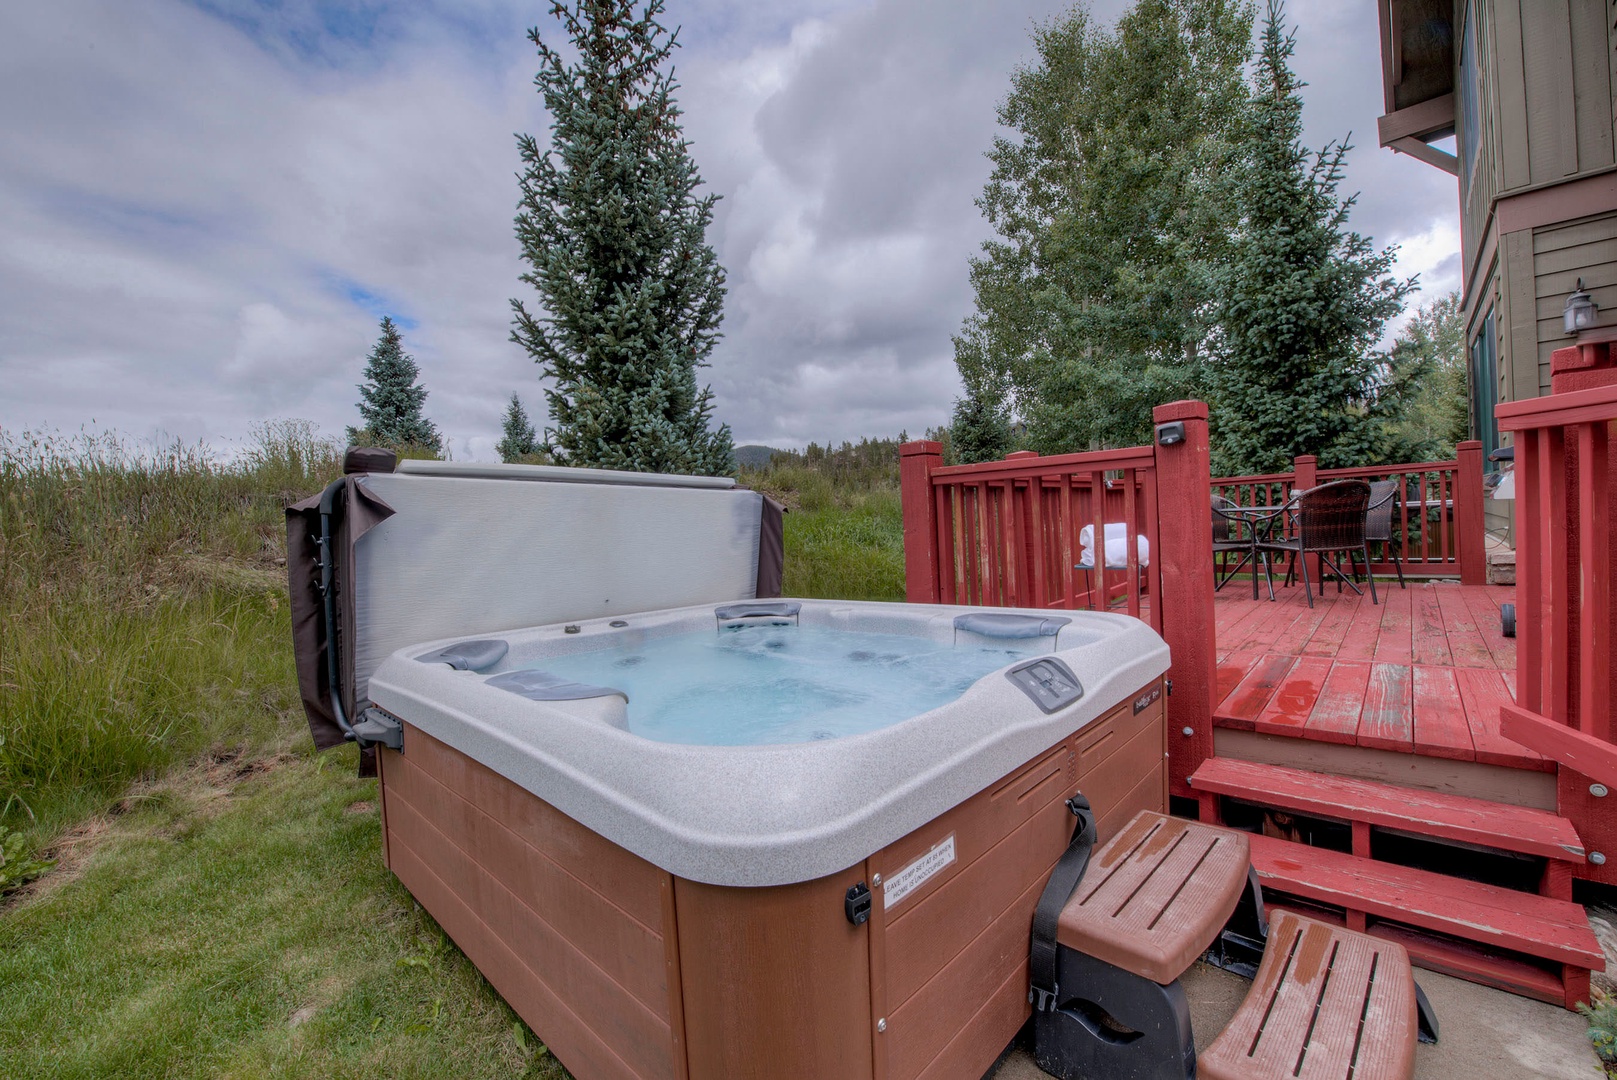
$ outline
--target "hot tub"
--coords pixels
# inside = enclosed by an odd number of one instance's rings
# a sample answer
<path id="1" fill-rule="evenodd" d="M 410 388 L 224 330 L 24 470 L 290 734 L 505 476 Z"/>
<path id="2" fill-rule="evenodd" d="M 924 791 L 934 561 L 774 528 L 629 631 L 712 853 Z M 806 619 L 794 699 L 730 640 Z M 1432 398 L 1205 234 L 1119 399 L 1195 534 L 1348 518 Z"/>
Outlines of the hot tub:
<path id="1" fill-rule="evenodd" d="M 1096 809 L 1103 837 L 1142 808 L 1165 809 L 1166 779 L 1162 689 L 1167 647 L 1140 621 L 1107 613 L 999 611 L 920 605 L 781 600 L 699 605 L 422 643 L 393 652 L 368 679 L 375 717 L 401 726 L 402 749 L 381 752 L 386 862 L 577 1077 L 981 1077 L 1026 1019 L 1028 925 L 1040 888 L 1073 831 L 1064 799 L 1082 789 Z"/>

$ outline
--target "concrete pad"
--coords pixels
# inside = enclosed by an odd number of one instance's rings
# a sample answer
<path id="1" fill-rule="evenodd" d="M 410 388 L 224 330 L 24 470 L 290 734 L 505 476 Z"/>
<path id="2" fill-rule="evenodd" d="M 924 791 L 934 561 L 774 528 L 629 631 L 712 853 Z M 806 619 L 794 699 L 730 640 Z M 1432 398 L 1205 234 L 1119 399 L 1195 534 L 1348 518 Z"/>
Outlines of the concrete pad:
<path id="1" fill-rule="evenodd" d="M 1605 1075 L 1586 1036 L 1583 1018 L 1564 1009 L 1419 969 L 1416 982 L 1424 989 L 1438 1016 L 1441 1039 L 1436 1045 L 1421 1045 L 1417 1051 L 1416 1080 L 1506 1080 L 1605 1080 Z M 1239 977 L 1198 962 L 1183 978 L 1199 1052 L 1212 1041 L 1238 1008 L 1250 984 Z M 1018 1048 L 993 1075 L 994 1080 L 1046 1080 L 1027 1049 Z"/>

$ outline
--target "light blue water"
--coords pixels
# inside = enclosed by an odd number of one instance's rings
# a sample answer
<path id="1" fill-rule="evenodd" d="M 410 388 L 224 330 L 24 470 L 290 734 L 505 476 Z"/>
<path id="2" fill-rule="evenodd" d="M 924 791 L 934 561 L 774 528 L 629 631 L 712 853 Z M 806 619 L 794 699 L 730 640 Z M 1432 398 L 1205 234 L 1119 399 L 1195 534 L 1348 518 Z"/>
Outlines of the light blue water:
<path id="1" fill-rule="evenodd" d="M 621 689 L 629 695 L 628 722 L 631 732 L 657 741 L 703 745 L 766 745 L 834 738 L 882 728 L 955 700 L 977 679 L 1016 660 L 1045 651 L 1030 641 L 997 647 L 955 646 L 912 637 L 790 626 L 751 626 L 738 629 L 689 633 L 652 640 L 639 646 L 547 658 L 537 667 L 572 681 Z"/>

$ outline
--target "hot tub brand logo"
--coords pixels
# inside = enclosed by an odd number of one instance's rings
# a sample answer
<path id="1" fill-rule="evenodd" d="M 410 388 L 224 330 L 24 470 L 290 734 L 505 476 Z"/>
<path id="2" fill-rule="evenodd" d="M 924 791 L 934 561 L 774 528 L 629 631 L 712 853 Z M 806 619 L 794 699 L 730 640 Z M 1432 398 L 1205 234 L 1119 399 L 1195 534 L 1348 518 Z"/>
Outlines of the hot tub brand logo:
<path id="1" fill-rule="evenodd" d="M 956 861 L 955 834 L 949 836 L 886 880 L 883 889 L 883 910 L 889 909 L 900 902 L 926 882 Z"/>
<path id="2" fill-rule="evenodd" d="M 1153 704 L 1160 698 L 1161 692 L 1160 687 L 1153 687 L 1152 689 L 1136 698 L 1133 704 L 1133 714 L 1137 715 Z"/>

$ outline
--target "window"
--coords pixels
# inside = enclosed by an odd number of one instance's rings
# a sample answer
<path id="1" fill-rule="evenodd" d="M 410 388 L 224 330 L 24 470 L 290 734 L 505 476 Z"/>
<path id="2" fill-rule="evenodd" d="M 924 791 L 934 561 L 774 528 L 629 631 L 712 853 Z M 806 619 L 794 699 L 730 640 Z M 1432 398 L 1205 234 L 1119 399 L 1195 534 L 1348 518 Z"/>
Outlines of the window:
<path id="1" fill-rule="evenodd" d="M 1473 435 L 1481 441 L 1486 469 L 1497 469 L 1497 464 L 1486 459 L 1499 445 L 1499 434 L 1494 410 L 1498 397 L 1498 380 L 1496 356 L 1496 326 L 1494 313 L 1491 308 L 1482 321 L 1481 326 L 1470 347 L 1470 373 Z"/>

